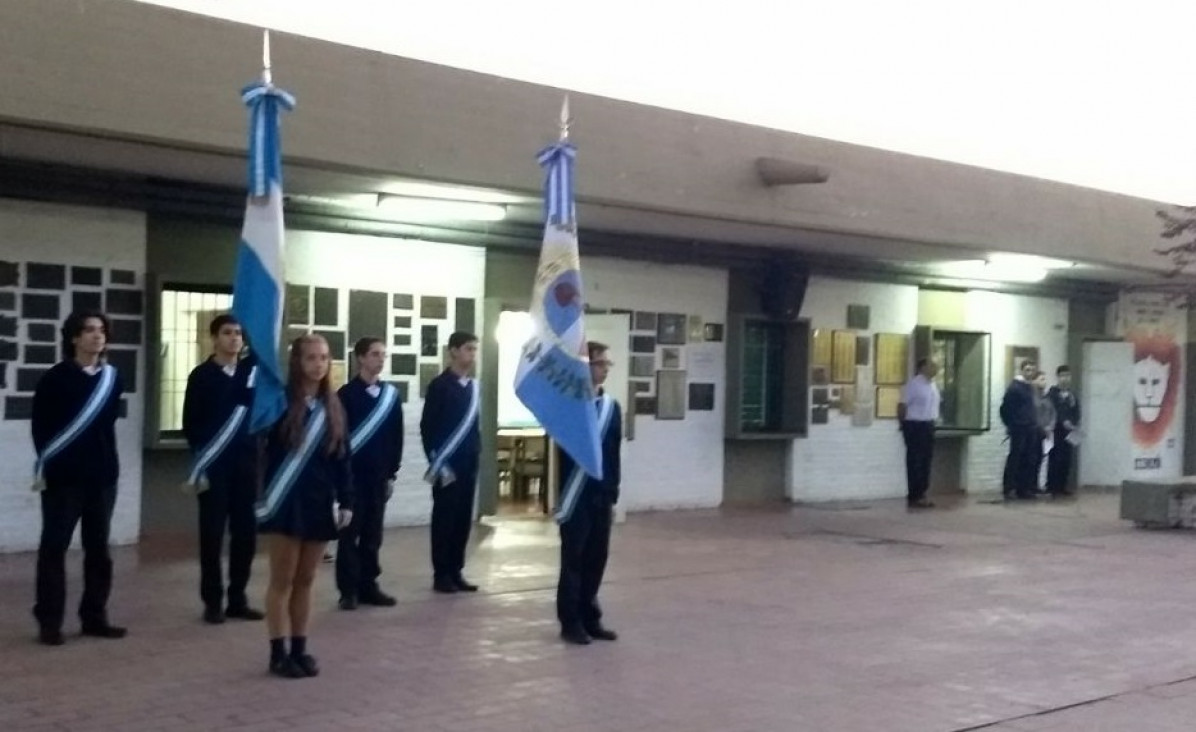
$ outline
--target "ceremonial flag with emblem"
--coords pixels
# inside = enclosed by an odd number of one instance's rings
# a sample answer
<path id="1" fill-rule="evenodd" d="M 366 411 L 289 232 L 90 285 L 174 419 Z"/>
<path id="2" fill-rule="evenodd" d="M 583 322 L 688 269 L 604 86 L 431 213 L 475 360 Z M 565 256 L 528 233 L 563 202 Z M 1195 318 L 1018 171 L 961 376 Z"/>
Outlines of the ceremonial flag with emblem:
<path id="1" fill-rule="evenodd" d="M 531 306 L 534 334 L 524 347 L 515 382 L 516 393 L 550 436 L 591 478 L 602 479 L 602 465 L 597 406 L 588 360 L 584 327 L 584 305 L 573 195 L 573 167 L 576 151 L 562 136 L 561 142 L 542 151 L 537 158 L 547 172 L 545 190 L 546 226 Z"/>
<path id="2" fill-rule="evenodd" d="M 248 343 L 258 357 L 258 371 L 250 417 L 250 432 L 257 432 L 272 426 L 285 411 L 285 394 L 279 354 L 283 313 L 284 273 L 284 238 L 280 135 L 280 113 L 294 107 L 294 97 L 270 83 L 267 71 L 262 82 L 246 87 L 241 98 L 250 109 L 249 160 L 249 187 L 247 204 L 235 273 L 232 312 L 242 326 Z"/>

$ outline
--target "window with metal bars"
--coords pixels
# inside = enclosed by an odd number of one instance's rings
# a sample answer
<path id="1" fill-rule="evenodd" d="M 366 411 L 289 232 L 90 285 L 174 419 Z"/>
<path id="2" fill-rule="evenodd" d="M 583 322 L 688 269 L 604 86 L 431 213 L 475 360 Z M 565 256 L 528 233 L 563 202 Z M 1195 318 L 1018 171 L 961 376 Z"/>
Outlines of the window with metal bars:
<path id="1" fill-rule="evenodd" d="M 211 345 L 209 325 L 214 318 L 230 309 L 232 300 L 231 289 L 202 286 L 166 285 L 161 294 L 161 327 L 158 372 L 159 376 L 160 432 L 164 438 L 181 435 L 183 407 L 188 376 L 194 367 L 210 355 Z"/>

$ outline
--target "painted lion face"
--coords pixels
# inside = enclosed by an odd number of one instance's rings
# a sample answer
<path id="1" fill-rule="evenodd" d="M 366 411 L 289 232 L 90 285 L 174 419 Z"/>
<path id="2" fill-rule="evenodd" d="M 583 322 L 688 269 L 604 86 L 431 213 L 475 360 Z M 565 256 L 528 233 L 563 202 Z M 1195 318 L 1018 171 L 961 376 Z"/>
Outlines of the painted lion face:
<path id="1" fill-rule="evenodd" d="M 1179 385 L 1182 380 L 1182 355 L 1180 346 L 1173 337 L 1155 334 L 1137 334 L 1129 336 L 1134 344 L 1134 360 L 1132 392 L 1133 404 L 1133 435 L 1135 443 L 1144 447 L 1153 447 L 1165 439 L 1174 420 L 1177 408 Z"/>
<path id="2" fill-rule="evenodd" d="M 1156 423 L 1162 412 L 1163 404 L 1169 383 L 1171 365 L 1162 363 L 1151 355 L 1134 363 L 1133 399 L 1137 418 L 1144 423 Z"/>

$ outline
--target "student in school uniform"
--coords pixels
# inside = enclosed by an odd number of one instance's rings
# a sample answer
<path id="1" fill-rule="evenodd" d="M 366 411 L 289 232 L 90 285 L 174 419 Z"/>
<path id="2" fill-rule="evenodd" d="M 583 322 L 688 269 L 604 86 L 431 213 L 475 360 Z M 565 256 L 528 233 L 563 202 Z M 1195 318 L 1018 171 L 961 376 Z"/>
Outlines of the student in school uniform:
<path id="1" fill-rule="evenodd" d="M 1054 496 L 1061 497 L 1073 495 L 1067 485 L 1070 478 L 1073 458 L 1073 444 L 1068 438 L 1079 429 L 1081 414 L 1078 398 L 1072 387 L 1072 375 L 1070 369 L 1066 364 L 1057 368 L 1057 382 L 1048 393 L 1048 397 L 1054 405 L 1056 414 L 1056 422 L 1053 428 L 1054 434 L 1054 446 L 1048 458 L 1047 490 Z"/>
<path id="2" fill-rule="evenodd" d="M 345 412 L 329 381 L 330 354 L 327 342 L 319 335 L 305 335 L 293 341 L 290 350 L 288 382 L 286 388 L 287 410 L 268 434 L 264 495 L 256 510 L 260 532 L 268 538 L 270 574 L 266 600 L 266 619 L 270 642 L 270 673 L 286 678 L 314 677 L 320 672 L 316 659 L 306 651 L 313 581 L 328 542 L 352 522 L 353 493 Z"/>
<path id="3" fill-rule="evenodd" d="M 40 491 L 42 526 L 37 562 L 35 617 L 39 625 L 39 642 L 49 646 L 62 645 L 66 594 L 65 557 L 77 525 L 81 524 L 81 535 L 84 558 L 84 590 L 78 610 L 83 635 L 111 639 L 124 638 L 127 630 L 109 623 L 107 607 L 112 582 L 113 566 L 108 546 L 119 475 L 119 463 L 115 433 L 123 387 L 119 372 L 103 358 L 109 332 L 109 319 L 100 312 L 82 311 L 70 314 L 62 329 L 64 360 L 47 371 L 36 386 L 32 410 L 32 437 L 37 457 L 34 489 Z"/>
<path id="4" fill-rule="evenodd" d="M 1003 477 L 1003 492 L 1006 499 L 1033 500 L 1037 495 L 1037 467 L 1040 463 L 1042 452 L 1042 433 L 1038 423 L 1038 415 L 1032 381 L 1038 371 L 1036 363 L 1027 360 L 1021 366 L 1018 374 L 1006 389 L 1000 408 L 1000 417 L 1007 431 L 1009 446 Z"/>
<path id="5" fill-rule="evenodd" d="M 1033 480 L 1032 484 L 1036 494 L 1044 492 L 1040 487 L 1043 470 L 1043 464 L 1047 461 L 1048 451 L 1054 452 L 1053 439 L 1056 417 L 1054 405 L 1048 395 L 1049 385 L 1045 371 L 1038 370 L 1033 381 L 1035 406 L 1039 429 L 1039 437 L 1037 459 L 1034 463 L 1032 472 Z"/>
<path id="6" fill-rule="evenodd" d="M 470 376 L 476 361 L 479 339 L 470 333 L 454 332 L 448 342 L 450 366 L 428 385 L 420 426 L 422 441 L 429 465 L 425 478 L 432 486 L 433 505 L 431 531 L 431 548 L 434 578 L 433 589 L 439 593 L 476 592 L 479 587 L 465 580 L 463 573 L 467 545 L 471 529 L 480 447 L 478 382 Z"/>
<path id="7" fill-rule="evenodd" d="M 186 485 L 196 492 L 198 503 L 200 578 L 200 594 L 204 607 L 203 620 L 210 624 L 221 624 L 228 618 L 258 621 L 265 615 L 249 605 L 246 590 L 256 549 L 256 523 L 254 508 L 257 497 L 256 439 L 247 432 L 256 371 L 255 357 L 241 358 L 244 342 L 241 324 L 228 313 L 216 317 L 209 325 L 214 353 L 192 371 L 188 379 L 183 412 L 183 431 L 195 458 Z M 229 534 L 227 604 L 222 568 L 222 555 L 226 526 Z"/>
<path id="8" fill-rule="evenodd" d="M 618 502 L 621 477 L 622 419 L 620 405 L 602 389 L 612 366 L 607 345 L 590 341 L 587 346 L 592 378 L 597 394 L 597 408 L 602 452 L 602 480 L 596 480 L 585 474 L 565 451 L 558 449 L 560 471 L 561 501 L 555 517 L 560 525 L 561 549 L 561 566 L 556 601 L 562 639 L 573 645 L 588 645 L 593 640 L 616 641 L 617 634 L 603 625 L 601 609 L 597 597 L 608 559 L 614 506 Z"/>
<path id="9" fill-rule="evenodd" d="M 337 392 L 346 412 L 355 499 L 353 521 L 340 533 L 336 563 L 336 574 L 341 610 L 354 610 L 360 605 L 387 607 L 396 606 L 396 599 L 379 589 L 378 578 L 381 574 L 379 554 L 383 539 L 384 513 L 400 467 L 403 443 L 403 416 L 398 388 L 379 379 L 386 359 L 386 346 L 380 338 L 365 337 L 353 346 L 359 374 Z"/>

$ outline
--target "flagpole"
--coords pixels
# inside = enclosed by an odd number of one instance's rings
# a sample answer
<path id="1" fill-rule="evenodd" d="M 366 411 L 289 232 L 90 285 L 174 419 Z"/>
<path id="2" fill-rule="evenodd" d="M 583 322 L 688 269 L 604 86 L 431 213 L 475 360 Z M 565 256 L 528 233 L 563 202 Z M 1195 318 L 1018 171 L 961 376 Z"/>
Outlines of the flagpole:
<path id="1" fill-rule="evenodd" d="M 566 94 L 563 100 L 560 114 L 559 125 L 559 140 L 562 144 L 567 141 L 569 136 L 569 130 L 571 121 L 570 112 L 570 105 L 569 96 Z"/>
<path id="2" fill-rule="evenodd" d="M 262 80 L 265 85 L 272 86 L 272 73 L 271 62 L 270 37 L 268 29 L 263 29 L 262 54 L 263 63 Z"/>

